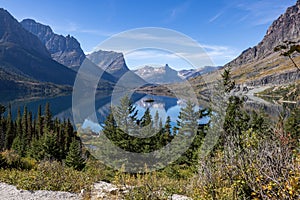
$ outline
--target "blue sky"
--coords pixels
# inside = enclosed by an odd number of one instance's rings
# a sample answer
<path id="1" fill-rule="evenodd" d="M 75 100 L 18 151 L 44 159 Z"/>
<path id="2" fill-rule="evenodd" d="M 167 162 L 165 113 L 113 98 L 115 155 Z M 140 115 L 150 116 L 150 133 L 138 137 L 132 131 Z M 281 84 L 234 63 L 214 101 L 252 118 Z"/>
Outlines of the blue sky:
<path id="1" fill-rule="evenodd" d="M 213 0 L 209 1 L 195 0 L 99 0 L 79 1 L 63 0 L 65 1 L 51 0 L 46 1 L 30 0 L 0 0 L 0 6 L 6 9 L 15 17 L 19 20 L 27 18 L 32 18 L 44 24 L 50 25 L 56 33 L 64 35 L 70 34 L 77 38 L 85 52 L 91 52 L 98 44 L 116 34 L 130 29 L 146 27 L 160 27 L 174 30 L 182 33 L 197 41 L 205 50 L 215 65 L 223 65 L 237 56 L 244 50 L 255 45 L 260 42 L 267 30 L 270 24 L 285 11 L 287 7 L 295 4 L 297 0 Z M 136 52 L 126 57 L 129 66 L 134 66 L 152 63 L 157 64 L 169 62 L 173 65 L 176 65 L 176 60 L 161 60 L 167 54 L 152 50 L 147 52 Z M 177 68 L 188 68 L 181 63 Z M 135 55 L 139 55 L 140 59 L 134 59 Z"/>

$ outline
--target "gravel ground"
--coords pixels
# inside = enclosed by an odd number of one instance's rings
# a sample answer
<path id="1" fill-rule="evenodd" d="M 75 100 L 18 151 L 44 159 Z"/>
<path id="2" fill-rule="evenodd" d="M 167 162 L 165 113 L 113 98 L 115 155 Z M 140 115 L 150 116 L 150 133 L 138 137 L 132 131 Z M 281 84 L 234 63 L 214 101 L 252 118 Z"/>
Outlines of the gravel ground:
<path id="1" fill-rule="evenodd" d="M 0 183 L 0 199 L 3 200 L 78 200 L 82 199 L 79 194 L 70 193 L 66 192 L 43 191 L 33 191 L 19 190 L 14 186 L 3 183 Z"/>

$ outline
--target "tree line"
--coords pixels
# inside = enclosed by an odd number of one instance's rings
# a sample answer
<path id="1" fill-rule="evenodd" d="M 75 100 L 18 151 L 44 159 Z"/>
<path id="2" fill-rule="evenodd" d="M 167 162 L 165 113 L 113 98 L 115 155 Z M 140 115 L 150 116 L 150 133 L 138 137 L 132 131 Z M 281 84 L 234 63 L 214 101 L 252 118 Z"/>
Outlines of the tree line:
<path id="1" fill-rule="evenodd" d="M 64 161 L 66 165 L 78 169 L 82 169 L 84 165 L 84 161 L 82 151 L 82 145 L 80 139 L 77 135 L 70 120 L 65 120 L 53 119 L 51 112 L 49 103 L 47 103 L 42 114 L 42 106 L 38 107 L 37 115 L 35 118 L 30 110 L 29 112 L 26 105 L 24 106 L 22 114 L 20 108 L 18 108 L 16 119 L 13 119 L 11 109 L 11 105 L 8 106 L 7 111 L 7 116 L 3 116 L 7 109 L 2 105 L 0 105 L 0 150 L 3 152 L 7 152 L 14 153 L 21 157 L 28 157 L 33 158 L 38 161 L 43 160 L 50 160 Z M 19 167 L 17 166 L 9 166 L 7 163 L 3 162 L 1 167 Z"/>

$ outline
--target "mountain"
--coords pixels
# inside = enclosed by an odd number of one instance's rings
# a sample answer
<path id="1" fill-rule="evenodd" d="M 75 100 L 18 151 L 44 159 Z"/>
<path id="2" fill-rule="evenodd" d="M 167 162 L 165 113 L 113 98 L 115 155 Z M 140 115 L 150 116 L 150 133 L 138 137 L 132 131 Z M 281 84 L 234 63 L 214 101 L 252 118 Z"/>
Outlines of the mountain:
<path id="1" fill-rule="evenodd" d="M 182 70 L 178 71 L 178 76 L 182 78 L 182 79 L 186 79 L 195 78 L 195 77 L 210 73 L 217 70 L 221 68 L 220 66 L 216 67 L 210 66 L 206 66 L 202 68 L 194 69 Z"/>
<path id="2" fill-rule="evenodd" d="M 300 75 L 297 71 L 290 59 L 284 57 L 280 55 L 280 52 L 274 52 L 274 48 L 287 42 L 295 42 L 295 44 L 300 44 L 300 0 L 298 0 L 296 5 L 289 7 L 284 14 L 283 14 L 276 20 L 272 24 L 268 29 L 262 41 L 255 46 L 244 51 L 237 58 L 225 65 L 225 67 L 231 67 L 233 78 L 239 83 L 244 83 L 255 86 L 274 84 L 282 84 L 295 82 L 300 79 Z M 299 54 L 295 53 L 292 57 L 297 64 L 300 64 L 300 59 Z"/>
<path id="3" fill-rule="evenodd" d="M 175 70 L 169 67 L 167 63 L 165 66 L 161 67 L 144 66 L 144 67 L 138 69 L 133 71 L 134 72 L 139 76 L 148 82 L 152 84 L 160 84 L 173 83 L 180 82 L 183 80 L 178 76 L 178 72 Z"/>
<path id="4" fill-rule="evenodd" d="M 141 86 L 143 86 L 147 84 L 147 82 L 128 69 L 123 54 L 121 53 L 116 52 L 112 51 L 107 51 L 99 50 L 87 55 L 87 58 L 101 69 L 105 71 L 106 73 L 110 74 L 116 78 L 116 84 L 114 88 L 114 91 L 118 91 L 120 93 L 124 93 L 127 91 L 133 90 Z"/>
<path id="5" fill-rule="evenodd" d="M 129 72 L 129 70 L 126 64 L 124 57 L 122 53 L 118 53 L 113 51 L 107 51 L 99 50 L 87 55 L 87 58 L 91 60 L 94 63 L 107 72 L 118 78 L 122 77 L 125 73 Z"/>
<path id="6" fill-rule="evenodd" d="M 48 82 L 59 84 L 73 85 L 75 78 L 75 72 L 53 60 L 46 48 L 36 36 L 24 29 L 20 23 L 7 11 L 3 9 L 0 9 L 0 67 L 2 74 L 7 74 L 6 80 L 17 82 L 23 81 Z"/>
<path id="7" fill-rule="evenodd" d="M 81 48 L 80 43 L 73 37 L 69 35 L 65 37 L 61 35 L 56 34 L 52 31 L 51 27 L 39 23 L 31 19 L 25 19 L 20 22 L 23 27 L 30 32 L 38 37 L 46 47 L 50 54 L 53 59 L 61 64 L 66 66 L 76 71 L 77 71 L 80 66 L 85 58 L 85 54 Z"/>

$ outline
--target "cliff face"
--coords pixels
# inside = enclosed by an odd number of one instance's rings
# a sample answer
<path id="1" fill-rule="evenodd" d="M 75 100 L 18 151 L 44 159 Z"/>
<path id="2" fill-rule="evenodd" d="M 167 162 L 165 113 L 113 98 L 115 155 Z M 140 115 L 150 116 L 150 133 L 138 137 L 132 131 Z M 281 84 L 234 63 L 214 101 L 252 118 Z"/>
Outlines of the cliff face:
<path id="1" fill-rule="evenodd" d="M 33 51 L 37 52 L 42 56 L 46 57 L 50 57 L 50 56 L 47 50 L 42 43 L 38 39 L 38 38 L 24 29 L 22 27 L 16 19 L 7 11 L 1 8 L 0 9 L 0 43 L 2 44 L 6 43 L 7 44 L 9 43 L 17 45 L 28 51 Z"/>
<path id="2" fill-rule="evenodd" d="M 73 37 L 69 35 L 65 37 L 61 35 L 55 34 L 50 27 L 39 23 L 31 19 L 24 19 L 21 23 L 24 28 L 30 32 L 38 37 L 46 47 L 50 54 L 53 59 L 62 64 L 76 71 L 80 66 L 85 58 L 85 54 L 81 48 L 80 43 Z"/>
<path id="3" fill-rule="evenodd" d="M 267 31 L 267 32 L 263 39 L 256 47 L 250 48 L 246 50 L 238 57 L 232 61 L 225 65 L 226 66 L 235 67 L 251 63 L 260 60 L 269 56 L 274 53 L 274 48 L 279 45 L 286 41 L 300 42 L 300 0 L 298 0 L 296 5 L 288 8 L 285 13 L 281 15 L 278 19 L 274 21 Z"/>
<path id="4" fill-rule="evenodd" d="M 111 51 L 104 51 L 100 50 L 87 55 L 87 58 L 91 60 L 94 63 L 107 72 L 118 78 L 122 77 L 123 75 L 129 71 L 129 70 L 126 64 L 123 54 Z"/>
<path id="5" fill-rule="evenodd" d="M 53 60 L 52 59 L 48 51 L 39 38 L 23 28 L 21 24 L 8 12 L 4 9 L 0 9 L 0 77 L 0 81 L 10 81 L 14 82 L 29 81 L 34 81 L 49 82 L 59 84 L 63 84 L 72 85 L 75 79 L 75 72 Z"/>

